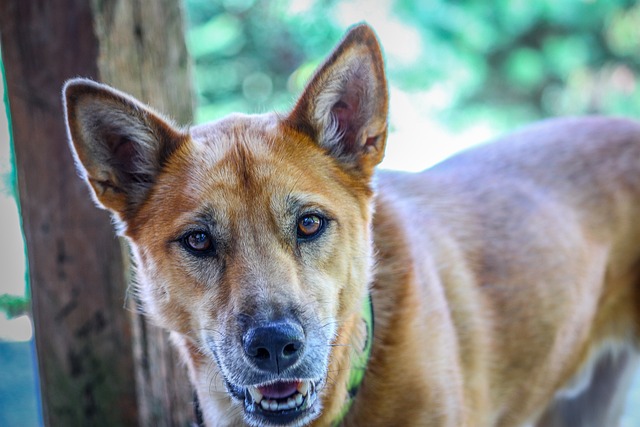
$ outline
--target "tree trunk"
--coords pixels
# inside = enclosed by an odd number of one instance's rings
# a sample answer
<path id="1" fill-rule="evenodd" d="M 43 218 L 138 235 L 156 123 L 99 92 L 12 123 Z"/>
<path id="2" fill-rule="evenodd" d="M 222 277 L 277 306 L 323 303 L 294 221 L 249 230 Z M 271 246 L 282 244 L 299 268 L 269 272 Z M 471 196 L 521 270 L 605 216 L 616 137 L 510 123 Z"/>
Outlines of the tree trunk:
<path id="1" fill-rule="evenodd" d="M 0 33 L 12 122 L 22 219 L 27 249 L 44 419 L 49 426 L 187 425 L 191 419 L 190 399 L 192 395 L 186 376 L 163 332 L 150 325 L 137 312 L 133 296 L 125 297 L 128 286 L 126 278 L 127 259 L 114 235 L 108 215 L 92 206 L 88 190 L 77 176 L 67 141 L 59 92 L 65 79 L 77 76 L 99 79 L 130 93 L 184 123 L 190 121 L 192 98 L 180 3 L 168 0 L 91 0 L 0 0 Z"/>
<path id="2" fill-rule="evenodd" d="M 132 95 L 174 118 L 181 124 L 191 123 L 193 114 L 193 103 L 188 55 L 185 44 L 181 3 L 174 0 L 139 0 L 117 1 L 91 0 L 95 18 L 95 28 L 100 48 L 98 63 L 101 80 Z M 129 305 L 132 309 L 135 339 L 136 377 L 140 418 L 144 426 L 167 426 L 184 425 L 193 413 L 191 402 L 193 393 L 185 371 L 178 359 L 178 355 L 168 341 L 166 332 L 147 322 L 135 305 Z"/>

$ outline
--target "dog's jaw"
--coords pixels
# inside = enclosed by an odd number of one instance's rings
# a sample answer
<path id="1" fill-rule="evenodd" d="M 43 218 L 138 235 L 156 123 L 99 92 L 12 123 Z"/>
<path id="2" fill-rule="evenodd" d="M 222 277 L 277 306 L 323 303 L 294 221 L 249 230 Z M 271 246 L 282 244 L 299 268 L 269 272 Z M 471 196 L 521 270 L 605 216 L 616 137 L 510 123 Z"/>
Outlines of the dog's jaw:
<path id="1" fill-rule="evenodd" d="M 236 398 L 240 397 L 243 406 L 245 420 L 248 424 L 256 427 L 268 425 L 287 426 L 305 426 L 320 415 L 321 409 L 321 404 L 318 398 L 318 391 L 324 381 L 319 379 L 313 380 L 281 381 L 273 383 L 240 388 L 229 384 L 228 387 L 232 390 L 231 394 Z M 282 397 L 271 396 L 262 392 L 276 389 L 283 389 Z"/>
<path id="2" fill-rule="evenodd" d="M 200 352 L 210 354 L 215 367 L 209 365 L 208 370 L 214 369 L 218 371 L 232 405 L 241 408 L 243 419 L 249 425 L 258 427 L 267 426 L 280 426 L 295 427 L 307 425 L 321 414 L 322 406 L 318 395 L 326 383 L 329 354 L 308 354 L 301 362 L 278 375 L 257 371 L 248 364 L 243 363 L 244 357 L 233 358 L 221 357 L 223 347 L 227 353 L 230 347 L 227 343 L 217 343 L 210 335 L 206 340 L 205 351 Z M 325 336 L 320 339 L 327 344 L 312 345 L 317 348 L 330 348 L 329 341 Z M 208 392 L 202 399 L 209 400 Z"/>
<path id="3" fill-rule="evenodd" d="M 368 338 L 363 323 L 362 312 L 355 311 L 341 324 L 341 328 L 332 336 L 330 343 L 322 347 L 331 348 L 326 360 L 313 358 L 315 368 L 322 367 L 321 374 L 316 376 L 296 376 L 295 367 L 279 376 L 274 375 L 269 380 L 250 379 L 244 380 L 230 372 L 228 364 L 222 361 L 217 353 L 230 350 L 228 346 L 221 342 L 218 348 L 210 337 L 209 343 L 188 356 L 201 359 L 193 376 L 203 412 L 207 425 L 239 425 L 301 427 L 311 425 L 329 425 L 344 415 L 344 404 L 350 399 L 348 383 L 354 359 L 353 349 L 361 348 Z M 299 399 L 304 396 L 303 401 L 290 408 L 283 406 L 289 402 L 289 398 Z M 271 409 L 271 404 L 274 400 L 283 407 Z M 262 408 L 269 403 L 269 410 Z M 237 366 L 232 372 L 238 372 Z"/>

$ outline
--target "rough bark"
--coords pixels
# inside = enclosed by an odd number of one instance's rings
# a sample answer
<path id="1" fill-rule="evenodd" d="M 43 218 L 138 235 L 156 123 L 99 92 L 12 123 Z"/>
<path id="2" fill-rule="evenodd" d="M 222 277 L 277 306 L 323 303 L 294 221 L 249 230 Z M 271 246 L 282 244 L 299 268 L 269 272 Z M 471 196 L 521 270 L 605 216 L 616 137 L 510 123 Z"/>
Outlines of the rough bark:
<path id="1" fill-rule="evenodd" d="M 187 425 L 191 418 L 190 391 L 183 368 L 179 365 L 164 333 L 149 325 L 134 309 L 136 305 L 131 296 L 127 298 L 126 261 L 107 214 L 93 207 L 87 187 L 77 176 L 67 144 L 60 94 L 62 83 L 70 77 L 83 76 L 107 82 L 133 94 L 184 123 L 190 121 L 192 97 L 189 81 L 188 60 L 182 32 L 182 15 L 179 2 L 164 0 L 101 1 L 69 0 L 0 0 L 0 33 L 12 122 L 22 219 L 27 248 L 44 420 L 50 426 Z"/>
<path id="2" fill-rule="evenodd" d="M 193 112 L 193 104 L 188 53 L 185 44 L 181 3 L 174 0 L 139 0 L 119 1 L 91 0 L 95 18 L 95 29 L 99 42 L 98 67 L 101 81 L 129 93 L 183 124 L 190 123 Z M 184 368 L 179 364 L 178 356 L 168 341 L 167 334 L 147 321 L 137 308 L 132 294 L 131 306 L 135 338 L 136 378 L 141 424 L 145 426 L 166 426 L 183 425 L 191 418 L 193 411 L 191 405 L 192 392 Z"/>

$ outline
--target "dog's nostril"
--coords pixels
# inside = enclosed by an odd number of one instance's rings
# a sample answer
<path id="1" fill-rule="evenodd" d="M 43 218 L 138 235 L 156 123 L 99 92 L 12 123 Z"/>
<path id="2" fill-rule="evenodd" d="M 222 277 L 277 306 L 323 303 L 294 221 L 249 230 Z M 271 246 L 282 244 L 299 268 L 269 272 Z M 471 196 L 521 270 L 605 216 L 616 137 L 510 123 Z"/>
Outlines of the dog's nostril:
<path id="1" fill-rule="evenodd" d="M 267 360 L 270 358 L 270 354 L 268 350 L 265 348 L 258 348 L 255 355 L 255 358 L 259 360 Z"/>
<path id="2" fill-rule="evenodd" d="M 295 343 L 290 343 L 285 346 L 282 353 L 285 356 L 289 356 L 293 355 L 300 349 L 301 345 L 301 343 L 297 342 Z"/>

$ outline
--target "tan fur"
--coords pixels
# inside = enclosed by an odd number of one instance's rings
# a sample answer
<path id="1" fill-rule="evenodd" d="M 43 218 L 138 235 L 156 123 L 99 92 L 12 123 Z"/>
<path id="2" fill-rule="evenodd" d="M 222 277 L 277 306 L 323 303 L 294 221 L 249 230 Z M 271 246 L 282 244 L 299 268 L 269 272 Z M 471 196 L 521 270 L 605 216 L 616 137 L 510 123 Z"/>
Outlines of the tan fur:
<path id="1" fill-rule="evenodd" d="M 322 372 L 322 387 L 313 413 L 282 425 L 331 426 L 345 404 L 350 364 L 365 340 L 359 307 L 370 291 L 376 316 L 373 349 L 364 381 L 343 424 L 349 426 L 570 426 L 580 412 L 594 414 L 588 418 L 612 426 L 619 414 L 623 392 L 610 399 L 595 399 L 601 391 L 593 377 L 623 391 L 628 381 L 621 378 L 637 360 L 640 307 L 640 124 L 629 120 L 597 118 L 551 120 L 520 131 L 501 140 L 461 154 L 421 174 L 372 171 L 382 158 L 386 137 L 387 94 L 381 53 L 372 30 L 364 25 L 353 28 L 314 77 L 290 115 L 234 116 L 184 132 L 173 128 L 161 116 L 116 90 L 85 80 L 74 80 L 65 87 L 68 126 L 74 153 L 98 203 L 114 212 L 121 233 L 129 239 L 137 266 L 138 288 L 148 315 L 170 332 L 184 359 L 208 426 L 277 425 L 246 414 L 225 383 L 244 385 L 252 368 L 242 349 L 242 318 L 272 320 L 293 312 L 305 331 L 307 342 L 296 372 Z M 309 211 L 328 217 L 326 230 L 313 241 L 296 238 L 296 220 Z M 193 229 L 209 232 L 216 250 L 201 258 L 185 249 L 183 236 Z"/>

